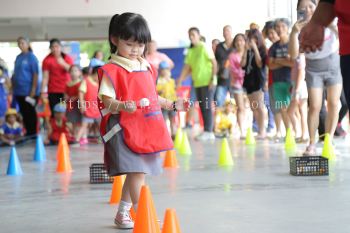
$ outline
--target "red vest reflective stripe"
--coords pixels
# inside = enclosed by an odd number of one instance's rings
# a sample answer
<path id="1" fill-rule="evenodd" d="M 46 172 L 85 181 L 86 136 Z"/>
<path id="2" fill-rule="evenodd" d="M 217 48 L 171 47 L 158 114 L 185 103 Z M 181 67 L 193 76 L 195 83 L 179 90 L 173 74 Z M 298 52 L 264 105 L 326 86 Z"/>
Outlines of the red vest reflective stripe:
<path id="1" fill-rule="evenodd" d="M 99 109 L 98 108 L 97 101 L 98 85 L 94 85 L 88 78 L 85 79 L 87 89 L 84 97 L 86 109 L 85 114 L 86 117 L 92 118 L 96 118 L 96 119 L 100 117 Z"/>
<path id="2" fill-rule="evenodd" d="M 172 149 L 173 147 L 173 143 L 168 131 L 162 115 L 161 109 L 158 103 L 158 97 L 155 84 L 156 82 L 157 74 L 151 69 L 147 71 L 129 72 L 123 68 L 115 64 L 105 64 L 99 71 L 99 81 L 101 82 L 103 76 L 109 77 L 114 87 L 117 99 L 121 101 L 129 100 L 134 101 L 139 105 L 141 99 L 147 98 L 150 102 L 150 107 L 138 108 L 134 113 L 120 112 L 120 125 L 123 130 L 123 134 L 125 143 L 130 149 L 136 153 L 144 154 L 157 152 Z M 105 127 L 110 115 L 104 116 L 101 122 L 101 135 L 103 136 L 107 133 Z M 103 109 L 104 107 L 102 102 L 99 102 L 99 108 Z"/>

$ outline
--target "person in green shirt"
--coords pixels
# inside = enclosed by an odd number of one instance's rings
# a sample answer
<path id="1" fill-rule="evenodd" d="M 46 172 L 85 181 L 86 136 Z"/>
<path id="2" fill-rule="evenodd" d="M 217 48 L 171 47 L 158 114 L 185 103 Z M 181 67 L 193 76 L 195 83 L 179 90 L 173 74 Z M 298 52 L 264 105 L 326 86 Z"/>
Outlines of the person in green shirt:
<path id="1" fill-rule="evenodd" d="M 188 75 L 192 75 L 193 84 L 196 91 L 196 96 L 199 103 L 204 123 L 204 132 L 197 136 L 196 139 L 201 141 L 214 140 L 215 136 L 213 132 L 213 128 L 214 124 L 213 115 L 212 105 L 215 87 L 216 79 L 217 65 L 215 57 L 213 52 L 211 48 L 206 47 L 205 43 L 200 40 L 201 37 L 199 29 L 195 27 L 191 27 L 188 32 L 191 45 L 185 58 L 185 63 L 180 76 L 177 82 L 177 86 L 180 87 L 182 82 Z"/>

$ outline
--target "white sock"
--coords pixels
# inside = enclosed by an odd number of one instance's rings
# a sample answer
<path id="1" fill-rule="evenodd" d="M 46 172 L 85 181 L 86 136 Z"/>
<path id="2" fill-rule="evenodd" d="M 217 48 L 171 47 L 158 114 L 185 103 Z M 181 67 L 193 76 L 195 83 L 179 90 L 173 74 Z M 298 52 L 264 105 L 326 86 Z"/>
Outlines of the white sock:
<path id="1" fill-rule="evenodd" d="M 132 203 L 129 203 L 124 201 L 120 201 L 119 207 L 118 208 L 118 212 L 126 212 L 130 211 L 130 209 L 132 205 Z"/>

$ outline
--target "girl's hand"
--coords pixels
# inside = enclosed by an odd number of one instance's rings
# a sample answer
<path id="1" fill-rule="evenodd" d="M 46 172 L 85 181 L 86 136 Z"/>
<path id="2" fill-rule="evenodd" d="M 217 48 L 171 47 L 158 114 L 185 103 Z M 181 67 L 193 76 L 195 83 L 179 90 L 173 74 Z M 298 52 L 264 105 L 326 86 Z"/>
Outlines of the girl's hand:
<path id="1" fill-rule="evenodd" d="M 249 44 L 250 44 L 250 46 L 254 51 L 258 49 L 256 44 L 254 40 L 251 40 Z"/>
<path id="2" fill-rule="evenodd" d="M 132 113 L 136 111 L 137 107 L 135 102 L 133 101 L 126 101 L 124 102 L 123 103 L 123 110 L 126 112 Z"/>
<path id="3" fill-rule="evenodd" d="M 292 32 L 295 33 L 299 33 L 303 27 L 307 24 L 307 21 L 303 20 L 299 20 L 293 25 Z"/>
<path id="4" fill-rule="evenodd" d="M 176 110 L 181 111 L 188 111 L 191 106 L 191 104 L 189 100 L 183 99 L 178 99 L 175 103 Z"/>

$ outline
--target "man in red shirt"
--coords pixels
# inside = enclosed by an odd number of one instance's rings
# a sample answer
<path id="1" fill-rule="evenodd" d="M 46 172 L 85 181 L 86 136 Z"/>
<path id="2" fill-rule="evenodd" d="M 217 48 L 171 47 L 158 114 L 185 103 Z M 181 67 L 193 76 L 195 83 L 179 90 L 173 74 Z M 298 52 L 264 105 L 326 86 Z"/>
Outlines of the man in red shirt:
<path id="1" fill-rule="evenodd" d="M 346 97 L 348 106 L 350 106 L 350 0 L 320 0 L 316 10 L 310 22 L 303 28 L 301 32 L 300 39 L 301 50 L 308 52 L 314 51 L 321 48 L 323 41 L 325 28 L 333 21 L 335 17 L 338 17 L 338 23 L 340 46 L 341 64 L 341 68 L 343 79 L 343 87 Z"/>
<path id="2" fill-rule="evenodd" d="M 50 42 L 50 48 L 51 52 L 43 61 L 42 70 L 43 68 L 43 78 L 41 92 L 41 98 L 44 98 L 43 94 L 47 91 L 51 112 L 53 112 L 53 109 L 56 104 L 63 100 L 66 85 L 70 80 L 69 70 L 73 62 L 72 58 L 66 54 L 62 53 L 61 42 L 57 39 L 51 39 Z"/>

